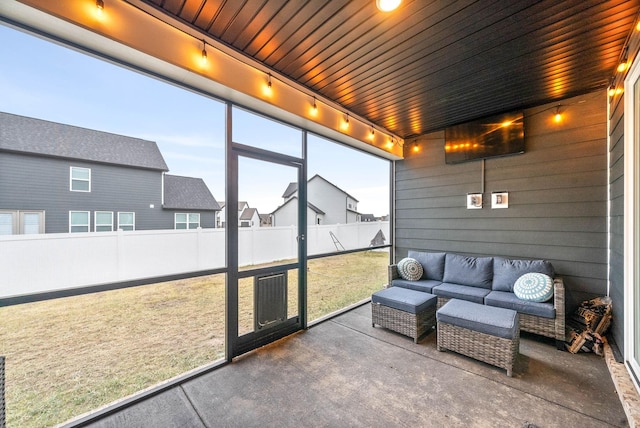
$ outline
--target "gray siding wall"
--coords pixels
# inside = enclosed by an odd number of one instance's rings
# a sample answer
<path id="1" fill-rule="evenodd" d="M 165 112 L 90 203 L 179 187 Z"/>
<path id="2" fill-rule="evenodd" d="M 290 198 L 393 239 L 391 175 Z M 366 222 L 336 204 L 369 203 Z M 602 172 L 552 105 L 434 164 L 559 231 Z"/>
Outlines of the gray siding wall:
<path id="1" fill-rule="evenodd" d="M 609 104 L 609 174 L 610 196 L 610 268 L 609 272 L 610 278 L 610 294 L 613 304 L 613 317 L 610 331 L 614 342 L 620 351 L 624 353 L 624 302 L 625 298 L 624 281 L 624 208 L 625 198 L 632 202 L 632 195 L 624 195 L 624 118 L 625 114 L 624 107 L 624 93 L 611 97 Z M 629 61 L 638 61 L 638 54 L 640 50 L 640 34 L 635 30 L 630 36 L 627 53 Z M 623 87 L 626 74 L 617 73 L 614 84 L 619 88 Z"/>
<path id="2" fill-rule="evenodd" d="M 76 161 L 23 155 L 3 152 L 0 155 L 0 209 L 19 210 L 45 210 L 45 233 L 69 233 L 69 210 L 91 211 L 91 230 L 93 230 L 94 211 L 114 211 L 114 229 L 117 225 L 117 211 L 136 212 L 136 230 L 160 229 L 174 229 L 174 211 L 162 210 L 162 173 L 158 171 L 146 170 Z M 91 168 L 91 192 L 73 192 L 69 190 L 70 166 Z M 201 226 L 206 227 L 214 227 L 214 213 L 201 214 Z"/>
<path id="3" fill-rule="evenodd" d="M 613 306 L 613 316 L 610 331 L 615 343 L 622 352 L 624 348 L 624 223 L 624 112 L 624 101 L 622 96 L 613 99 L 610 105 L 610 152 L 609 167 L 610 175 L 609 179 L 610 191 L 610 293 Z"/>
<path id="4" fill-rule="evenodd" d="M 396 260 L 404 257 L 409 249 L 455 252 L 472 255 L 497 255 L 516 258 L 544 258 L 552 262 L 558 274 L 564 278 L 567 289 L 567 306 L 570 311 L 582 300 L 607 293 L 607 132 L 606 95 L 604 91 L 562 101 L 565 119 L 561 126 L 552 122 L 552 114 L 556 104 L 525 110 L 526 154 L 490 159 L 485 161 L 484 209 L 466 210 L 466 194 L 482 190 L 482 160 L 455 165 L 444 164 L 444 132 L 436 132 L 416 139 L 422 150 L 417 154 L 407 148 L 404 160 L 397 162 L 395 180 Z M 491 191 L 509 191 L 509 209 L 491 209 Z"/>
<path id="5" fill-rule="evenodd" d="M 624 93 L 616 95 L 610 99 L 609 106 L 609 165 L 610 209 L 609 227 L 611 235 L 609 257 L 609 294 L 613 303 L 613 316 L 610 333 L 619 350 L 624 354 L 624 300 L 625 296 L 624 289 L 624 202 L 625 198 L 624 189 Z M 629 42 L 629 60 L 636 59 L 640 48 L 640 36 L 634 33 Z M 623 87 L 625 75 L 617 75 L 616 80 L 617 87 Z"/>

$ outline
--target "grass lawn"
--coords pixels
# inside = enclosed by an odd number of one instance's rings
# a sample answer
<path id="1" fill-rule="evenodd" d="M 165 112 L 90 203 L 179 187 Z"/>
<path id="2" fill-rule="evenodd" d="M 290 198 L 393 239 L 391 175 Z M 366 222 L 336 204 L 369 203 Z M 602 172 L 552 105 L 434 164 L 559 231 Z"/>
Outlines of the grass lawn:
<path id="1" fill-rule="evenodd" d="M 224 275 L 215 275 L 0 308 L 0 355 L 6 355 L 6 399 L 8 427 L 43 427 L 57 424 L 188 371 L 224 357 L 225 332 Z M 365 298 L 385 284 L 389 253 L 369 251 L 312 260 L 308 264 L 308 304 L 309 320 L 314 320 Z M 253 330 L 252 286 L 246 286 L 246 280 L 239 285 L 239 323 L 241 332 Z M 297 313 L 297 271 L 289 273 L 289 318 Z"/>

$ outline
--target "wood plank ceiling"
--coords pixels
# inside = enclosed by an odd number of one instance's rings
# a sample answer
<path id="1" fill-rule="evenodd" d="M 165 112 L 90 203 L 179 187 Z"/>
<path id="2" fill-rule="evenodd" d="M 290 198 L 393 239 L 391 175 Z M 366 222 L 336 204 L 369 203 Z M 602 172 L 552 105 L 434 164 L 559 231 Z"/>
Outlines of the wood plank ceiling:
<path id="1" fill-rule="evenodd" d="M 373 0 L 143 0 L 171 16 L 200 30 L 329 99 L 404 138 L 408 138 L 480 117 L 534 106 L 607 87 L 621 56 L 626 39 L 635 22 L 640 0 L 521 0 L 515 1 L 493 0 L 403 0 L 399 9 L 388 14 L 378 11 Z"/>

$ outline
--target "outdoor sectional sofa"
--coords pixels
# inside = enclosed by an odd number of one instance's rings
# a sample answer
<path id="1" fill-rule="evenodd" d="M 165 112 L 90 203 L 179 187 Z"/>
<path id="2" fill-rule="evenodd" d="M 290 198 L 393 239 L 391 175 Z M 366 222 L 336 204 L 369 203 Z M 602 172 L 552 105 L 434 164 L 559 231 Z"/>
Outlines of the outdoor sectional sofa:
<path id="1" fill-rule="evenodd" d="M 389 266 L 389 286 L 406 288 L 436 295 L 438 310 L 450 299 L 459 299 L 486 305 L 516 310 L 519 315 L 520 330 L 556 339 L 557 349 L 564 349 L 565 333 L 565 308 L 564 285 L 562 279 L 555 276 L 554 268 L 550 262 L 543 260 L 523 260 L 498 257 L 471 257 L 453 253 L 420 252 L 411 250 L 407 256 L 418 261 L 423 269 L 422 277 L 416 281 L 402 279 L 395 264 Z M 554 279 L 553 299 L 546 302 L 534 302 L 518 298 L 513 291 L 514 284 L 523 274 L 532 272 L 543 273 Z"/>

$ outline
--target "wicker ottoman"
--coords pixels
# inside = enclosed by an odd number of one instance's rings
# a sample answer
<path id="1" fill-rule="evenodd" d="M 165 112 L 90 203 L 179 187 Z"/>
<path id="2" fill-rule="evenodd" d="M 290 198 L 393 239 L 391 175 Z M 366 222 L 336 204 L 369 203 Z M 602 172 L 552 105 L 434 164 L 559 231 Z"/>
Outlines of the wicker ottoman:
<path id="1" fill-rule="evenodd" d="M 431 294 L 400 287 L 391 287 L 377 292 L 372 295 L 372 326 L 378 325 L 413 338 L 415 343 L 426 332 L 432 330 L 435 325 L 435 316 L 437 297 Z"/>
<path id="2" fill-rule="evenodd" d="M 518 312 L 509 309 L 494 307 L 457 299 L 451 299 L 437 311 L 437 350 L 450 350 L 499 367 L 506 369 L 508 376 L 512 376 L 513 366 L 519 352 L 519 331 Z"/>

